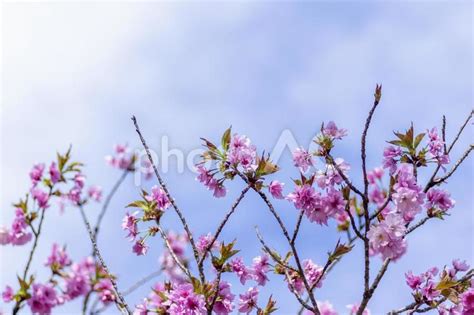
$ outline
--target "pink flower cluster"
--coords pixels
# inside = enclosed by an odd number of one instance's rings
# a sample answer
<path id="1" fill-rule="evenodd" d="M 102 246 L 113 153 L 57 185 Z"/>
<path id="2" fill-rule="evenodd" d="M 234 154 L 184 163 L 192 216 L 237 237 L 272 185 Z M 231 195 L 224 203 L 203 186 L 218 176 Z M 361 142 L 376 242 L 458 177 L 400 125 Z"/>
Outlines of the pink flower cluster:
<path id="1" fill-rule="evenodd" d="M 393 260 L 397 260 L 406 252 L 407 246 L 406 240 L 404 238 L 406 230 L 405 222 L 401 216 L 392 212 L 385 216 L 384 220 L 375 225 L 372 225 L 367 235 L 372 255 L 379 254 L 385 259 L 389 258 Z"/>
<path id="2" fill-rule="evenodd" d="M 411 222 L 418 213 L 421 212 L 424 202 L 425 194 L 422 189 L 417 183 L 417 181 L 413 173 L 413 166 L 408 164 L 402 163 L 398 169 L 397 182 L 393 187 L 394 191 L 392 198 L 396 206 L 396 211 L 402 216 L 406 223 Z"/>
<path id="3" fill-rule="evenodd" d="M 65 249 L 65 247 L 60 247 L 57 243 L 53 243 L 52 250 L 50 256 L 48 256 L 47 260 L 45 263 L 45 265 L 57 270 L 61 269 L 68 266 L 72 263 Z"/>
<path id="4" fill-rule="evenodd" d="M 302 148 L 297 148 L 293 153 L 293 158 L 294 166 L 300 168 L 301 172 L 306 173 L 309 168 L 314 165 L 313 164 L 312 157 L 310 153 L 304 149 Z"/>
<path id="5" fill-rule="evenodd" d="M 114 147 L 114 151 L 113 155 L 107 155 L 105 158 L 106 163 L 112 167 L 124 170 L 130 169 L 134 165 L 132 165 L 135 159 L 135 156 L 128 144 L 116 144 Z"/>
<path id="6" fill-rule="evenodd" d="M 20 246 L 25 244 L 29 242 L 32 238 L 32 233 L 28 231 L 29 228 L 26 220 L 24 211 L 20 208 L 15 209 L 15 217 L 13 221 L 10 229 L 4 227 L 0 227 L 0 245 L 5 245 L 10 244 L 16 246 Z"/>
<path id="7" fill-rule="evenodd" d="M 195 179 L 202 183 L 203 183 L 205 187 L 209 190 L 213 191 L 213 193 L 214 197 L 218 198 L 223 197 L 225 196 L 227 191 L 223 184 L 224 180 L 223 179 L 217 180 L 219 179 L 214 178 L 215 173 L 214 175 L 210 170 L 207 170 L 204 166 L 200 165 L 197 166 L 198 175 Z"/>
<path id="8" fill-rule="evenodd" d="M 60 301 L 52 285 L 48 284 L 45 285 L 37 283 L 32 285 L 32 289 L 31 298 L 28 299 L 27 303 L 30 308 L 32 313 L 45 314 L 50 314 L 53 307 L 59 304 Z"/>
<path id="9" fill-rule="evenodd" d="M 234 134 L 230 142 L 229 149 L 227 155 L 227 162 L 236 167 L 241 166 L 244 171 L 253 171 L 257 168 L 256 161 L 257 156 L 256 151 L 256 146 L 252 145 L 250 139 L 244 135 Z"/>
<path id="10" fill-rule="evenodd" d="M 204 295 L 196 293 L 192 284 L 188 283 L 173 283 L 169 286 L 165 286 L 159 283 L 154 285 L 152 293 L 140 304 L 136 306 L 134 315 L 144 315 L 152 313 L 180 315 L 196 315 L 207 314 L 206 303 L 206 299 Z M 218 296 L 213 308 L 215 314 L 224 315 L 231 314 L 235 307 L 234 302 L 235 296 L 231 291 L 231 287 L 229 283 L 221 280 L 218 290 Z"/>
<path id="11" fill-rule="evenodd" d="M 474 281 L 471 280 L 471 286 L 465 292 L 454 289 L 460 272 L 465 272 L 469 270 L 469 265 L 465 262 L 457 259 L 452 261 L 452 267 L 448 268 L 446 267 L 440 273 L 439 268 L 433 267 L 425 272 L 415 276 L 411 271 L 405 273 L 406 284 L 413 290 L 412 294 L 416 300 L 429 305 L 436 303 L 439 313 L 443 315 L 454 314 L 460 314 L 465 315 L 474 313 Z M 460 304 L 450 305 L 443 297 L 441 287 L 450 289 L 450 295 L 459 295 Z M 447 287 L 445 283 L 451 283 Z"/>
<path id="12" fill-rule="evenodd" d="M 311 259 L 303 260 L 304 273 L 310 287 L 322 288 L 323 283 L 323 279 L 322 275 L 323 267 L 316 265 Z M 305 292 L 305 288 L 303 279 L 296 272 L 292 271 L 289 273 L 290 277 L 284 280 L 289 281 L 289 288 L 292 292 L 294 290 L 300 294 L 302 294 Z"/>
<path id="13" fill-rule="evenodd" d="M 136 203 L 135 207 L 140 207 L 144 210 L 143 217 L 139 218 L 138 216 L 140 212 L 136 211 L 131 214 L 127 212 L 122 221 L 122 229 L 128 232 L 126 237 L 130 239 L 130 241 L 134 241 L 134 245 L 132 247 L 133 252 L 137 255 L 145 255 L 149 248 L 145 241 L 148 236 L 154 236 L 157 231 L 152 227 L 145 232 L 144 235 L 137 239 L 139 235 L 138 226 L 138 222 L 152 220 L 146 216 L 153 211 L 155 216 L 152 218 L 158 220 L 162 213 L 168 209 L 171 203 L 166 193 L 162 188 L 155 185 L 152 187 L 150 195 L 146 194 L 142 197 L 145 199 Z"/>
<path id="14" fill-rule="evenodd" d="M 258 285 L 264 286 L 268 280 L 267 274 L 269 271 L 269 258 L 268 255 L 258 256 L 253 259 L 252 267 L 245 266 L 243 259 L 239 257 L 232 259 L 230 263 L 230 267 L 231 271 L 235 273 L 238 277 L 241 283 L 245 285 L 246 281 L 250 280 L 254 280 Z"/>
<path id="15" fill-rule="evenodd" d="M 344 200 L 341 192 L 333 188 L 332 187 L 326 190 L 326 194 L 324 195 L 317 191 L 309 184 L 305 184 L 301 186 L 296 186 L 295 191 L 289 194 L 286 199 L 294 203 L 295 208 L 303 210 L 305 215 L 311 222 L 315 222 L 322 225 L 322 224 L 327 225 L 328 219 L 331 218 L 336 218 L 337 215 L 344 212 L 345 201 Z"/>
<path id="16" fill-rule="evenodd" d="M 450 160 L 448 154 L 445 154 L 444 150 L 445 142 L 441 139 L 439 135 L 436 127 L 434 127 L 430 130 L 427 131 L 429 139 L 428 146 L 429 152 L 432 156 L 433 159 L 437 161 L 440 165 L 447 164 L 451 161 Z"/>

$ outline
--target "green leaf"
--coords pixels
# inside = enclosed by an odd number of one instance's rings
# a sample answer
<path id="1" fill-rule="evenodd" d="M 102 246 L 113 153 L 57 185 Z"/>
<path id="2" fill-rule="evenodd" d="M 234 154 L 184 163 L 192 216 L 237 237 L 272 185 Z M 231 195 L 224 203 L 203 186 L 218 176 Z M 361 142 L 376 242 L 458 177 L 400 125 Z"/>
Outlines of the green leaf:
<path id="1" fill-rule="evenodd" d="M 440 281 L 436 287 L 436 290 L 440 290 L 440 291 L 444 290 L 449 289 L 458 285 L 459 283 L 458 281 L 454 281 L 448 278 L 446 278 L 441 281 Z"/>
<path id="2" fill-rule="evenodd" d="M 421 133 L 417 135 L 414 142 L 414 148 L 417 148 L 418 146 L 421 142 L 425 135 L 425 133 Z"/>
<path id="3" fill-rule="evenodd" d="M 142 200 L 137 200 L 127 205 L 126 208 L 132 207 L 146 209 L 148 208 L 148 203 Z"/>
<path id="4" fill-rule="evenodd" d="M 231 127 L 229 127 L 224 133 L 221 140 L 221 144 L 224 151 L 226 151 L 228 150 L 231 138 Z"/>

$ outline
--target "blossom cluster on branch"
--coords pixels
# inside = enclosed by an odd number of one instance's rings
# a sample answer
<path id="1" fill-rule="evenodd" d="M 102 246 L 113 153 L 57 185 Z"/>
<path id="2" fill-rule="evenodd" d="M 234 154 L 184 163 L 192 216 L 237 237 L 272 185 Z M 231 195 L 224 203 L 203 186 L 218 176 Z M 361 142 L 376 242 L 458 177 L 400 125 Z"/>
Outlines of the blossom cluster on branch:
<path id="1" fill-rule="evenodd" d="M 158 314 L 172 314 L 176 315 L 250 313 L 265 315 L 278 312 L 278 303 L 273 296 L 261 297 L 261 288 L 268 285 L 271 272 L 279 277 L 300 306 L 299 314 L 336 315 L 338 310 L 328 301 L 321 301 L 316 298 L 334 266 L 357 246 L 363 248 L 364 268 L 360 273 L 364 283 L 359 300 L 347 306 L 345 313 L 357 315 L 370 315 L 368 305 L 391 263 L 401 259 L 410 250 L 408 236 L 431 219 L 445 219 L 456 205 L 450 193 L 441 187 L 456 171 L 473 149 L 473 144 L 452 164 L 451 150 L 472 118 L 472 111 L 452 142 L 447 143 L 445 118 L 440 133 L 436 127 L 416 134 L 413 124 L 404 132 L 394 132 L 395 137 L 381 153 L 380 167 L 366 169 L 366 141 L 370 125 L 381 98 L 381 86 L 377 86 L 361 138 L 362 186 L 356 184 L 351 173 L 354 168 L 341 157 L 334 156 L 334 148 L 342 143 L 349 132 L 332 122 L 322 124 L 319 133 L 313 138 L 317 148 L 311 152 L 300 146 L 293 151 L 294 179 L 288 184 L 274 177 L 280 167 L 255 146 L 247 136 L 232 132 L 231 127 L 224 132 L 218 143 L 202 138 L 205 151 L 196 167 L 198 174 L 196 179 L 217 198 L 226 198 L 229 181 L 240 181 L 244 188 L 225 213 L 216 230 L 200 236 L 195 235 L 157 168 L 135 117 L 131 118 L 148 157 L 146 178 L 156 177 L 157 183 L 149 191 L 142 189 L 137 200 L 129 202 L 121 227 L 131 243 L 129 250 L 140 257 L 147 254 L 154 238 L 160 238 L 163 244 L 158 275 L 162 278 L 151 286 L 151 292 L 132 308 L 126 302 L 125 296 L 150 279 L 141 280 L 127 291 L 121 291 L 101 254 L 98 239 L 101 223 L 110 201 L 127 174 L 137 171 L 137 157 L 127 145 L 116 145 L 113 155 L 106 157 L 107 164 L 124 172 L 105 199 L 96 224 L 91 226 L 84 209 L 91 201 L 102 202 L 102 190 L 97 186 L 85 187 L 85 177 L 81 171 L 82 164 L 70 161 L 70 151 L 63 155 L 59 154 L 46 171 L 44 164 L 35 164 L 30 173 L 31 187 L 28 194 L 15 205 L 15 215 L 11 227 L 0 227 L 0 244 L 18 246 L 34 241 L 22 278 L 18 276 L 18 284 L 5 287 L 2 296 L 4 303 L 13 303 L 14 315 L 27 304 L 33 314 L 50 314 L 55 307 L 79 298 L 83 299 L 82 314 L 97 314 L 114 304 L 122 313 L 139 315 Z M 450 266 L 434 267 L 419 275 L 409 271 L 404 275 L 414 300 L 397 310 L 387 310 L 390 314 L 419 313 L 436 310 L 441 314 L 474 314 L 474 271 L 467 262 L 455 259 Z M 71 204 L 81 215 L 91 241 L 93 254 L 75 262 L 69 257 L 65 247 L 54 243 L 44 265 L 52 271 L 49 279 L 40 282 L 30 270 L 32 259 L 42 231 L 44 217 L 54 199 L 61 209 Z M 262 252 L 248 264 L 241 255 L 238 240 L 227 241 L 221 237 L 222 230 L 232 222 L 232 216 L 249 192 L 256 193 L 269 211 L 285 241 L 286 250 L 282 252 L 272 249 L 256 226 L 256 241 Z M 314 228 L 322 228 L 332 221 L 345 240 L 329 246 L 327 258 L 321 262 L 302 256 L 296 245 L 301 225 L 304 219 L 313 224 Z M 290 228 L 277 211 L 277 203 L 290 203 L 296 210 L 296 225 Z M 164 227 L 162 218 L 175 211 L 184 231 L 176 232 Z M 423 171 L 432 172 L 428 182 L 422 183 L 417 175 Z M 382 265 L 376 273 L 372 272 L 374 259 L 382 259 Z M 236 279 L 242 286 L 235 289 L 230 283 Z"/>

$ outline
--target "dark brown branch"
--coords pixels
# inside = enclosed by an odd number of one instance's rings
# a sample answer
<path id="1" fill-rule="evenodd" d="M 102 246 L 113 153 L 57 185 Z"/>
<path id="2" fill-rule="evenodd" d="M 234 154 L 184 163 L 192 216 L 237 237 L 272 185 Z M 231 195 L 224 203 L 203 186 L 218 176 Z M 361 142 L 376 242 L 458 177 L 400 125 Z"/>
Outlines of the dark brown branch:
<path id="1" fill-rule="evenodd" d="M 361 138 L 361 153 L 362 167 L 364 186 L 364 192 L 362 198 L 364 214 L 365 231 L 363 241 L 364 239 L 364 296 L 363 300 L 368 299 L 369 292 L 370 270 L 369 243 L 367 236 L 370 226 L 369 208 L 368 205 L 369 204 L 368 189 L 369 184 L 367 175 L 366 162 L 366 140 L 369 127 L 374 113 L 379 103 L 381 96 L 381 86 L 377 85 L 375 91 L 374 98 L 374 102 L 372 107 L 367 118 Z M 358 313 L 362 314 L 365 307 L 360 307 Z"/>
<path id="2" fill-rule="evenodd" d="M 294 244 L 298 235 L 302 221 L 304 214 L 304 209 L 301 209 L 297 221 L 292 238 L 291 239 L 291 243 Z"/>
<path id="3" fill-rule="evenodd" d="M 104 270 L 108 276 L 108 277 L 111 282 L 115 292 L 118 302 L 116 301 L 117 306 L 128 315 L 132 314 L 124 298 L 120 292 L 118 288 L 117 284 L 114 278 L 111 274 L 102 256 L 98 247 L 90 224 L 86 216 L 82 205 L 78 206 L 83 220 L 88 232 L 91 241 L 97 258 L 98 258 L 101 265 Z"/>
<path id="4" fill-rule="evenodd" d="M 364 297 L 359 307 L 357 314 L 361 315 L 367 306 L 368 303 L 374 293 L 385 273 L 391 261 L 391 259 L 386 259 L 383 264 L 375 278 L 372 284 L 367 292 L 367 294 L 364 294 Z"/>
<path id="5" fill-rule="evenodd" d="M 180 209 L 177 205 L 175 201 L 170 194 L 165 183 L 161 177 L 151 155 L 150 150 L 141 132 L 135 116 L 132 116 L 132 120 L 136 129 L 138 135 L 147 154 L 149 161 L 153 168 L 155 174 L 161 187 L 170 201 L 171 204 L 178 216 L 186 232 L 193 251 L 195 260 L 198 266 L 199 271 L 200 279 L 203 284 L 205 283 L 205 276 L 203 268 L 199 264 L 199 254 L 192 234 L 190 230 L 186 220 Z"/>

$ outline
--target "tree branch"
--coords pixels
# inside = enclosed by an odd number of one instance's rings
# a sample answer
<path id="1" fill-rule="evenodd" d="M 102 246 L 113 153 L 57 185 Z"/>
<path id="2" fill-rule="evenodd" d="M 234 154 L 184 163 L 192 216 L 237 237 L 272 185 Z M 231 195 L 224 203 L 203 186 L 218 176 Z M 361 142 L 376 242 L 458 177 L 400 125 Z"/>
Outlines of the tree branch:
<path id="1" fill-rule="evenodd" d="M 132 314 L 124 298 L 120 292 L 117 285 L 116 281 L 110 273 L 108 268 L 100 252 L 98 247 L 90 224 L 86 216 L 82 205 L 78 206 L 83 220 L 86 227 L 95 252 L 98 259 L 102 267 L 107 274 L 111 282 L 118 300 L 119 300 L 119 303 L 116 302 L 117 306 L 128 315 Z"/>
<path id="2" fill-rule="evenodd" d="M 227 213 L 224 218 L 219 225 L 209 245 L 206 247 L 198 264 L 201 268 L 203 268 L 203 264 L 209 251 L 211 250 L 214 244 L 218 238 L 224 227 L 232 215 L 243 198 L 250 188 L 250 186 L 246 186 L 241 192 L 239 196 L 235 201 L 231 207 L 231 208 Z"/>
<path id="3" fill-rule="evenodd" d="M 150 150 L 141 132 L 135 116 L 132 116 L 132 120 L 136 129 L 138 135 L 146 152 L 151 165 L 152 165 L 155 175 L 161 187 L 170 201 L 171 204 L 178 216 L 186 232 L 193 251 L 195 260 L 198 266 L 199 273 L 201 282 L 204 284 L 205 282 L 205 276 L 203 268 L 199 264 L 199 255 L 193 236 L 191 232 L 184 216 L 169 192 L 166 185 L 160 175 L 151 155 Z"/>

